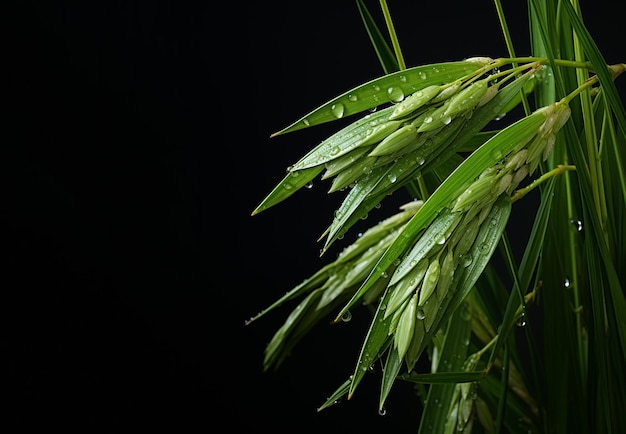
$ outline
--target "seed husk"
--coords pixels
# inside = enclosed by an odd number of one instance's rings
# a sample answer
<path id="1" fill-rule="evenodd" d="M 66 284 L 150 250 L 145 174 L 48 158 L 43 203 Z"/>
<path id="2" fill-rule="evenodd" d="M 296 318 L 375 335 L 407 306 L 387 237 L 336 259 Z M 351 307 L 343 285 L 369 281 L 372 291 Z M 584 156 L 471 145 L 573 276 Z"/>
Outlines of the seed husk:
<path id="1" fill-rule="evenodd" d="M 443 87 L 442 87 L 441 91 L 433 98 L 432 97 L 431 103 L 436 103 L 444 101 L 448 99 L 453 95 L 460 89 L 462 82 L 458 80 L 448 85 Z"/>
<path id="2" fill-rule="evenodd" d="M 484 200 L 493 190 L 494 185 L 498 178 L 493 174 L 488 174 L 490 175 L 480 177 L 470 184 L 457 198 L 453 207 L 453 211 L 460 211 L 468 209 L 473 203 L 479 203 Z"/>
<path id="3" fill-rule="evenodd" d="M 439 85 L 431 85 L 410 95 L 401 102 L 396 105 L 389 119 L 391 120 L 406 117 L 425 105 L 440 92 L 441 86 Z"/>
<path id="4" fill-rule="evenodd" d="M 372 157 L 366 156 L 357 161 L 356 163 L 348 167 L 336 175 L 329 190 L 329 193 L 342 190 L 354 182 L 371 172 L 378 157 Z"/>
<path id="5" fill-rule="evenodd" d="M 411 298 L 400 316 L 395 334 L 394 335 L 394 341 L 397 348 L 400 359 L 404 358 L 412 339 L 415 327 L 415 323 L 417 320 L 416 314 L 417 304 L 417 292 Z"/>
<path id="6" fill-rule="evenodd" d="M 368 131 L 365 138 L 362 143 L 359 144 L 359 147 L 368 146 L 373 145 L 384 139 L 397 130 L 402 125 L 402 121 L 390 121 L 392 120 L 386 122 L 371 129 L 371 131 Z"/>
<path id="7" fill-rule="evenodd" d="M 430 262 L 427 270 L 423 280 L 422 286 L 419 292 L 419 300 L 418 304 L 422 307 L 427 300 L 428 300 L 433 293 L 437 285 L 440 273 L 440 264 L 438 258 L 436 258 Z"/>
<path id="8" fill-rule="evenodd" d="M 386 310 L 384 316 L 386 318 L 397 310 L 402 304 L 416 289 L 423 279 L 428 267 L 429 261 L 427 258 L 423 258 L 412 270 L 393 287 L 393 293 L 388 301 Z"/>
<path id="9" fill-rule="evenodd" d="M 434 130 L 438 129 L 447 125 L 451 122 L 453 117 L 445 113 L 447 109 L 447 101 L 443 105 L 437 108 L 427 115 L 418 129 L 418 132 L 425 132 Z"/>
<path id="10" fill-rule="evenodd" d="M 380 156 L 390 154 L 396 152 L 409 145 L 416 140 L 418 133 L 416 127 L 411 124 L 408 124 L 401 127 L 389 135 L 378 144 L 369 154 L 369 156 Z"/>
<path id="11" fill-rule="evenodd" d="M 464 112 L 471 110 L 477 106 L 487 91 L 488 85 L 487 78 L 473 83 L 464 89 L 452 96 L 444 114 L 448 116 L 454 117 Z"/>
<path id="12" fill-rule="evenodd" d="M 322 179 L 328 179 L 335 176 L 342 171 L 347 169 L 368 152 L 370 148 L 359 147 L 340 157 L 325 164 L 326 169 L 321 178 Z"/>

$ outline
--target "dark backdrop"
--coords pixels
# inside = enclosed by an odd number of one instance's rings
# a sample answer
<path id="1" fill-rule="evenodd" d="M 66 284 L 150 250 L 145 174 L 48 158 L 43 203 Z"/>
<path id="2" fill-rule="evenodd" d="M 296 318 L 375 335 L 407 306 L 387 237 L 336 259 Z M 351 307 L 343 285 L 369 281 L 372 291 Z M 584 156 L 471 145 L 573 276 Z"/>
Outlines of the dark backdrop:
<path id="1" fill-rule="evenodd" d="M 246 327 L 244 322 L 326 263 L 315 240 L 327 226 L 342 196 L 324 194 L 328 186 L 322 183 L 253 218 L 249 213 L 282 177 L 287 166 L 336 129 L 332 124 L 270 140 L 269 135 L 327 100 L 383 73 L 353 2 L 314 2 L 308 5 L 255 2 L 214 7 L 212 2 L 148 1 L 17 1 L 8 14 L 6 103 L 5 172 L 8 203 L 2 209 L 6 249 L 2 307 L 4 376 L 2 391 L 11 404 L 3 408 L 3 424 L 13 423 L 19 433 L 42 427 L 72 432 L 229 432 L 239 429 L 269 429 L 274 432 L 335 432 L 365 427 L 415 433 L 420 405 L 409 385 L 400 385 L 391 393 L 385 417 L 377 415 L 378 372 L 363 382 L 354 399 L 317 414 L 316 409 L 351 372 L 369 319 L 364 311 L 348 324 L 318 326 L 278 372 L 262 373 L 263 348 L 289 311 L 279 310 Z M 480 56 L 507 56 L 492 1 L 476 2 L 389 2 L 408 66 Z M 616 10 L 603 12 L 597 3 L 583 2 L 588 24 L 608 62 L 625 61 L 614 37 L 618 20 Z M 527 54 L 525 12 L 505 4 L 518 54 Z M 379 17 L 379 2 L 366 2 Z"/>

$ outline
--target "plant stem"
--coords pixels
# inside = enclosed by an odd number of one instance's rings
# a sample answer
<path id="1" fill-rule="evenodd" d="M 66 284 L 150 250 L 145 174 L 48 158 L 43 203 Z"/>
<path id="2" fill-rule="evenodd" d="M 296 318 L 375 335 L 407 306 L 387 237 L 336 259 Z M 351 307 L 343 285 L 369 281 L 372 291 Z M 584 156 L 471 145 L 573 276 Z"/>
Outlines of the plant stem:
<path id="1" fill-rule="evenodd" d="M 570 264 L 573 281 L 573 308 L 574 312 L 578 312 L 581 307 L 580 296 L 581 288 L 579 276 L 580 276 L 576 250 L 577 240 L 576 233 L 570 229 L 568 232 L 568 244 L 569 248 L 568 257 Z M 586 385 L 586 374 L 587 370 L 586 363 L 586 355 L 587 350 L 583 336 L 583 328 L 581 315 L 576 313 L 575 318 L 577 341 L 578 359 L 580 370 L 581 380 L 581 384 Z M 575 210 L 572 187 L 570 178 L 566 173 L 565 180 L 565 185 L 567 205 L 568 222 L 576 221 L 578 217 L 575 214 Z"/>
<path id="2" fill-rule="evenodd" d="M 500 0 L 496 0 L 494 1 L 499 20 L 503 33 L 508 52 L 511 58 L 515 58 L 516 56 L 512 41 L 506 20 Z M 527 98 L 523 90 L 520 90 L 521 99 L 524 109 L 525 114 L 529 115 L 531 111 Z M 512 64 L 515 68 L 517 66 L 517 62 L 513 62 Z"/>
<path id="3" fill-rule="evenodd" d="M 511 197 L 511 201 L 514 202 L 522 198 L 531 191 L 553 176 L 557 176 L 562 174 L 567 171 L 572 171 L 577 169 L 574 165 L 558 165 L 557 167 L 545 173 L 530 184 L 523 188 L 517 190 Z"/>
<path id="4" fill-rule="evenodd" d="M 406 69 L 406 65 L 400 48 L 399 43 L 387 4 L 386 0 L 380 0 L 380 3 L 388 30 L 390 35 L 391 40 L 398 63 L 399 69 L 402 70 Z"/>

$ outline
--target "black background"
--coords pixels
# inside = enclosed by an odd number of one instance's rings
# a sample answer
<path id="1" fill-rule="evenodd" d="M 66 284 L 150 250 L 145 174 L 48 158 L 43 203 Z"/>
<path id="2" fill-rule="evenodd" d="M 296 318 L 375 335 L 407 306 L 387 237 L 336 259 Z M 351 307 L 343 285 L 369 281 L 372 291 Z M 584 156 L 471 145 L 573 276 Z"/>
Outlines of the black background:
<path id="1" fill-rule="evenodd" d="M 336 432 L 364 427 L 414 433 L 418 427 L 419 402 L 409 385 L 398 385 L 388 400 L 386 416 L 377 415 L 378 372 L 365 380 L 354 399 L 317 414 L 316 409 L 351 372 L 369 318 L 364 311 L 347 324 L 317 327 L 278 372 L 262 373 L 263 348 L 289 312 L 280 309 L 245 327 L 244 322 L 326 263 L 316 239 L 328 225 L 341 196 L 328 195 L 322 183 L 257 216 L 249 214 L 284 174 L 286 168 L 338 127 L 331 124 L 269 140 L 268 136 L 329 99 L 383 73 L 360 20 L 355 1 L 275 4 L 258 2 L 211 6 L 217 3 L 156 1 L 18 2 L 6 17 L 11 30 L 5 42 L 8 69 L 5 132 L 7 206 L 2 208 L 6 250 L 2 308 L 5 397 L 3 424 L 15 424 L 14 432 L 30 432 L 35 428 L 58 428 L 68 432 L 229 432 L 238 429 L 269 429 L 275 432 Z M 493 2 L 388 2 L 408 66 L 480 56 L 507 56 Z M 612 2 L 583 2 L 584 19 L 609 64 L 625 60 L 615 37 L 620 17 Z M 528 54 L 526 11 L 519 5 L 504 5 L 519 56 Z M 380 19 L 379 2 L 366 2 L 375 16 Z M 395 203 L 379 211 L 388 214 Z"/>

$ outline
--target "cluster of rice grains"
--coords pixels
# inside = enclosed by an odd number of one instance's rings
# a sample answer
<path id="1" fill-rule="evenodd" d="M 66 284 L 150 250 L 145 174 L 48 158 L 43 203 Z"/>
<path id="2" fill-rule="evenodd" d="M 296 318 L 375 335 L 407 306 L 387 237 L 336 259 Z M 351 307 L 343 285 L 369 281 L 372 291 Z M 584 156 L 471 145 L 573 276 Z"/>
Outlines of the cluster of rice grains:
<path id="1" fill-rule="evenodd" d="M 470 291 L 493 253 L 509 216 L 512 195 L 518 186 L 550 154 L 557 132 L 569 118 L 570 110 L 566 103 L 560 102 L 539 109 L 496 133 L 462 161 L 429 198 L 405 207 L 396 215 L 375 225 L 331 262 L 253 319 L 288 300 L 304 297 L 266 348 L 265 368 L 277 367 L 305 332 L 315 323 L 340 309 L 335 321 L 340 321 L 358 301 L 377 306 L 356 370 L 344 392 L 351 395 L 363 372 L 386 351 L 396 362 L 395 375 L 403 364 L 410 373 L 428 342 Z M 465 70 L 450 81 L 425 85 L 399 101 L 370 113 L 330 137 L 289 168 L 288 175 L 253 213 L 259 212 L 277 203 L 320 174 L 322 179 L 332 179 L 331 192 L 348 190 L 346 198 L 328 229 L 325 249 L 386 196 L 457 153 L 459 148 L 501 113 L 510 108 L 528 81 L 542 66 L 536 62 L 501 71 L 502 64 L 487 58 L 473 58 L 465 61 L 472 66 L 470 74 Z"/>
<path id="2" fill-rule="evenodd" d="M 509 214 L 510 197 L 520 182 L 535 170 L 541 158 L 546 158 L 554 142 L 555 134 L 569 117 L 569 106 L 555 104 L 536 111 L 537 119 L 545 119 L 530 136 L 521 137 L 521 141 L 505 157 L 486 169 L 468 185 L 459 190 L 452 201 L 441 210 L 409 250 L 404 255 L 388 282 L 388 290 L 391 294 L 384 313 L 384 318 L 391 317 L 388 333 L 394 336 L 394 346 L 400 359 L 405 359 L 408 370 L 412 370 L 422 347 L 424 337 L 436 321 L 441 319 L 442 303 L 455 294 L 450 290 L 457 270 L 470 266 L 479 254 L 490 258 Z M 485 238 L 485 227 L 498 227 L 495 237 Z"/>

